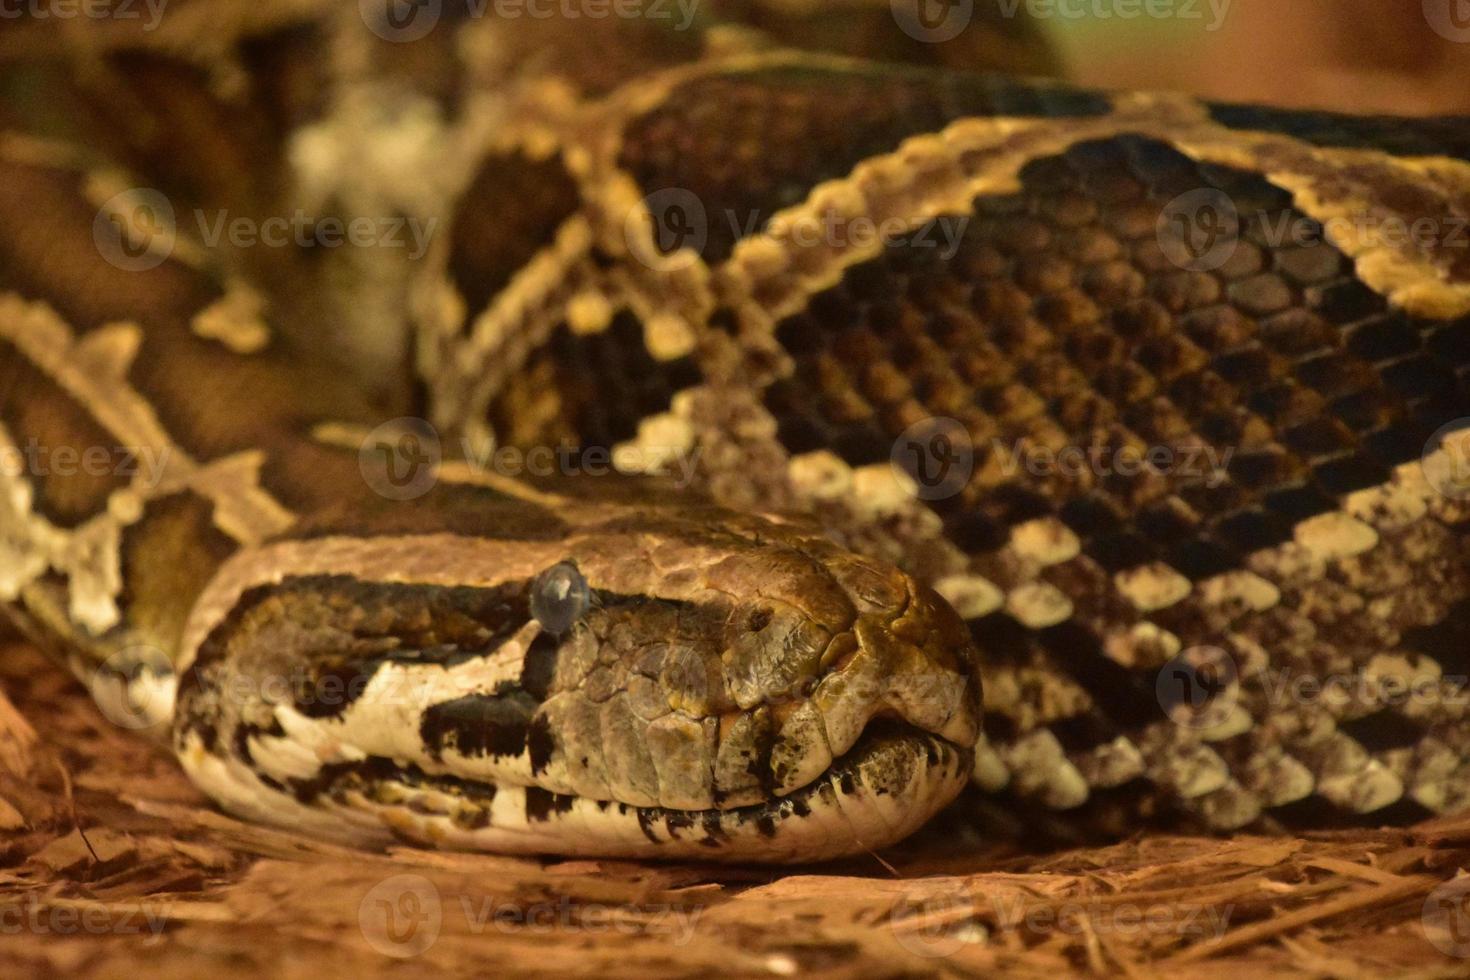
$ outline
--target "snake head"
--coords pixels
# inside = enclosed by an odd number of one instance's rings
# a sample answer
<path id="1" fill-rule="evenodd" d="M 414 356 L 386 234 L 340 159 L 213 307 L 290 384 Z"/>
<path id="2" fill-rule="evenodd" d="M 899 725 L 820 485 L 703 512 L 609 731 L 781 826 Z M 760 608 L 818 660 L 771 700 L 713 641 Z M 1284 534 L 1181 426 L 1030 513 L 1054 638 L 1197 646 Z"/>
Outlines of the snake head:
<path id="1" fill-rule="evenodd" d="M 891 566 L 843 550 L 811 527 L 700 507 L 602 507 L 567 522 L 567 533 L 514 542 L 443 534 L 286 540 L 227 564 L 202 598 L 192 627 L 197 653 L 182 686 L 175 739 L 191 776 L 232 810 L 341 837 L 344 826 L 457 848 L 543 853 L 790 861 L 828 858 L 882 846 L 909 834 L 960 791 L 969 774 L 982 703 L 976 650 L 962 621 L 936 593 Z"/>

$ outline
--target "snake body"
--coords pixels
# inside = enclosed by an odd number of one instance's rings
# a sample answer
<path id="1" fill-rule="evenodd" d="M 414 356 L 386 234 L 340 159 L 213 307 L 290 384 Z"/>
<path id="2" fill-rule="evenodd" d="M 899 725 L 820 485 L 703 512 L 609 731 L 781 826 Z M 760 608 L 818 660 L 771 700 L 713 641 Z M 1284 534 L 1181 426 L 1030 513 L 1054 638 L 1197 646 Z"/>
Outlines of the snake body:
<path id="1" fill-rule="evenodd" d="M 590 58 L 582 35 L 552 72 L 524 54 L 531 25 L 455 24 L 453 63 L 475 82 L 453 99 L 390 87 L 403 47 L 375 51 L 331 110 L 287 139 L 305 172 L 435 118 L 408 158 L 437 164 L 427 188 L 343 177 L 334 204 L 443 218 L 421 264 L 373 251 L 263 273 L 279 256 L 223 256 L 149 233 L 130 193 L 56 146 L 12 135 L 0 147 L 0 440 L 20 466 L 0 471 L 0 591 L 22 628 L 61 652 L 99 698 L 163 729 L 195 783 L 233 813 L 326 835 L 508 851 L 814 861 L 902 838 L 973 781 L 991 801 L 1118 829 L 1166 810 L 1214 830 L 1407 819 L 1464 808 L 1470 791 L 1464 673 L 1470 665 L 1469 491 L 1458 432 L 1470 359 L 1470 122 L 1386 120 L 1202 103 L 1177 95 L 1114 95 L 958 72 L 889 66 L 723 38 L 699 51 Z M 324 309 L 357 326 L 393 307 L 370 298 L 374 278 L 410 313 L 422 403 L 414 420 L 303 341 L 298 327 Z M 259 203 L 251 184 L 174 164 L 190 194 Z M 564 446 L 556 474 L 507 473 L 495 460 Z M 128 69 L 138 88 L 188 72 L 153 54 Z M 59 448 L 100 448 L 130 466 L 60 466 Z M 602 452 L 628 474 L 572 476 Z M 208 113 L 161 98 L 154 111 L 194 120 Z M 698 489 L 671 489 L 664 478 L 685 464 Z M 166 175 L 168 149 L 141 147 Z"/>

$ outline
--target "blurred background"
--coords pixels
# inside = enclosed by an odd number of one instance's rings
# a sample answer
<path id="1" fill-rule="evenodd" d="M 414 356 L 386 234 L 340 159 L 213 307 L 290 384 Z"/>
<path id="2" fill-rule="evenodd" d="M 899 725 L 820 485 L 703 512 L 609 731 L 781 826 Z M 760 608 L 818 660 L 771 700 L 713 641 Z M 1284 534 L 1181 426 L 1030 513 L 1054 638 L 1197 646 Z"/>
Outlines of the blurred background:
<path id="1" fill-rule="evenodd" d="M 1057 77 L 1099 88 L 1174 89 L 1228 101 L 1248 101 L 1369 113 L 1437 114 L 1470 112 L 1470 0 L 626 0 L 676 9 L 696 24 L 723 22 L 753 26 L 786 44 L 902 61 Z M 49 53 L 78 40 L 107 45 L 140 42 L 203 62 L 217 59 L 210 40 L 229 33 L 228 25 L 262 27 L 329 9 L 345 16 L 411 17 L 424 9 L 440 10 L 441 30 L 397 51 L 421 76 L 427 57 L 452 24 L 485 17 L 508 0 L 278 0 L 86 0 L 99 11 L 127 8 L 134 19 L 63 17 L 40 13 L 77 0 L 0 0 L 0 65 Z M 581 18 L 571 28 L 518 14 L 513 25 L 523 38 L 522 53 L 537 49 L 543 30 L 556 31 L 563 50 L 578 37 L 590 57 L 616 63 L 614 48 L 605 43 L 608 22 Z M 0 107 L 26 97 L 25 82 L 0 71 Z M 697 52 L 696 31 L 652 40 L 666 51 Z M 150 36 L 145 25 L 155 9 L 163 29 Z M 507 9 L 520 10 L 528 0 L 509 0 Z M 552 10 L 568 0 L 538 0 Z"/>
<path id="2" fill-rule="evenodd" d="M 1219 99 L 1334 108 L 1346 111 L 1416 114 L 1470 112 L 1470 0 L 1157 0 L 1018 0 L 1042 32 L 1054 43 L 1064 76 L 1083 84 L 1108 88 L 1176 89 Z M 1012 0 L 976 0 L 1004 11 L 1014 7 Z"/>

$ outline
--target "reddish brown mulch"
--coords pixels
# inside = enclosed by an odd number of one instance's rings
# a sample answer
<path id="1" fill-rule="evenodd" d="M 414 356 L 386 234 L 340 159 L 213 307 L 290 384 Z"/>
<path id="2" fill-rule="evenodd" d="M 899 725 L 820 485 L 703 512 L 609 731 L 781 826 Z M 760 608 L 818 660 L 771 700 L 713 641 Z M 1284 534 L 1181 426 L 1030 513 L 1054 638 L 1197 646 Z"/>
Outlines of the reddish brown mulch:
<path id="1" fill-rule="evenodd" d="M 1458 977 L 1470 976 L 1470 876 L 1454 878 L 1470 860 L 1470 817 L 1402 830 L 1227 840 L 1150 835 L 1101 849 L 1025 856 L 1002 844 L 955 854 L 951 840 L 928 839 L 841 866 L 793 871 L 587 861 L 539 861 L 401 849 L 364 853 L 238 822 L 215 811 L 196 793 L 167 755 L 106 722 L 76 686 L 23 645 L 0 648 L 0 953 L 6 977 L 295 977 L 457 975 L 495 976 L 894 975 L 1055 977 L 1076 971 L 1137 976 Z"/>

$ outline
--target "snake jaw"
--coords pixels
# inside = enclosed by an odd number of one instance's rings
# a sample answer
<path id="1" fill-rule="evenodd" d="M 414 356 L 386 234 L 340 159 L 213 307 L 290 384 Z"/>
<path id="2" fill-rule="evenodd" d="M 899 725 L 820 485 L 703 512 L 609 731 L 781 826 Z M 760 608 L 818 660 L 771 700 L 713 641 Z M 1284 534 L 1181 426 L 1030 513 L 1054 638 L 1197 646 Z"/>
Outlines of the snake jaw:
<path id="1" fill-rule="evenodd" d="M 850 632 L 835 640 L 851 637 L 852 651 L 835 659 L 820 677 L 810 697 L 787 713 L 771 755 L 776 794 L 785 795 L 809 783 L 854 746 L 875 720 L 898 721 L 965 749 L 973 745 L 979 733 L 980 693 L 977 654 L 958 616 L 935 594 L 909 581 L 900 607 L 858 615 Z"/>

